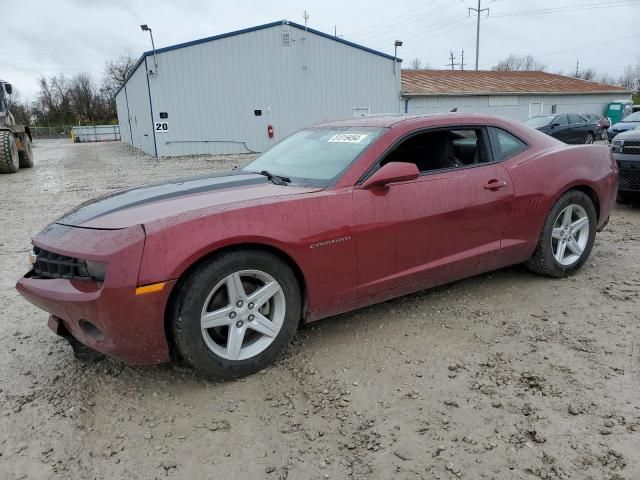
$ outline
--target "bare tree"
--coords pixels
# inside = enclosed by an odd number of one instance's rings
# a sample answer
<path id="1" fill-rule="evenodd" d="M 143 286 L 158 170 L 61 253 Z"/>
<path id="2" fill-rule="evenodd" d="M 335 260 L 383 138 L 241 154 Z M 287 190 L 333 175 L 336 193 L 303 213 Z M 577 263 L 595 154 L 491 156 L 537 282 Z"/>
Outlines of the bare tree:
<path id="1" fill-rule="evenodd" d="M 576 73 L 578 74 L 573 74 L 574 78 L 593 81 L 595 80 L 597 76 L 597 72 L 593 69 L 592 68 L 588 68 L 588 69 L 581 70 Z"/>
<path id="2" fill-rule="evenodd" d="M 547 67 L 544 63 L 538 61 L 531 55 L 514 55 L 512 54 L 491 68 L 495 71 L 545 71 Z"/>
<path id="3" fill-rule="evenodd" d="M 68 94 L 72 109 L 77 121 L 83 122 L 90 122 L 94 120 L 96 111 L 96 107 L 99 102 L 97 91 L 93 80 L 90 74 L 86 73 L 77 73 L 70 81 L 68 87 Z"/>
<path id="4" fill-rule="evenodd" d="M 636 65 L 626 65 L 624 69 L 623 73 L 619 80 L 618 84 L 622 86 L 631 90 L 638 91 L 640 90 L 640 59 Z"/>
<path id="5" fill-rule="evenodd" d="M 51 123 L 72 123 L 74 119 L 69 96 L 69 80 L 63 75 L 58 76 L 53 76 L 49 78 L 43 77 L 39 78 L 40 90 L 34 106 L 34 112 L 38 120 L 45 120 Z"/>
<path id="6" fill-rule="evenodd" d="M 114 98 L 117 91 L 125 82 L 131 72 L 132 72 L 136 62 L 129 51 L 115 60 L 110 60 L 105 63 L 104 77 L 103 81 L 102 88 L 106 94 Z"/>
<path id="7" fill-rule="evenodd" d="M 415 70 L 429 70 L 430 66 L 420 58 L 416 57 L 411 60 L 409 64 L 409 68 Z"/>
<path id="8" fill-rule="evenodd" d="M 134 69 L 136 62 L 130 51 L 126 52 L 117 59 L 105 62 L 104 76 L 102 82 L 100 90 L 100 94 L 102 98 L 102 106 L 104 109 L 103 115 L 115 118 L 117 115 L 115 103 L 115 97 L 119 89 L 123 86 L 127 79 Z"/>

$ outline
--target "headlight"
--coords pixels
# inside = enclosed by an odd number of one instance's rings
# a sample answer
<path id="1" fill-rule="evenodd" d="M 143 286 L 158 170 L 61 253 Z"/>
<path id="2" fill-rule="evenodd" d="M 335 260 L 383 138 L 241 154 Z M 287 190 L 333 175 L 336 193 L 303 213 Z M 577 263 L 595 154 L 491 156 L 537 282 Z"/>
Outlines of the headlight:
<path id="1" fill-rule="evenodd" d="M 28 255 L 28 259 L 29 267 L 33 268 L 37 260 L 37 255 L 34 251 L 33 249 L 29 251 Z"/>
<path id="2" fill-rule="evenodd" d="M 616 152 L 618 153 L 622 152 L 624 140 L 613 140 L 612 145 L 612 152 Z"/>
<path id="3" fill-rule="evenodd" d="M 103 262 L 92 261 L 86 260 L 85 263 L 87 271 L 89 275 L 92 279 L 100 282 L 104 281 L 105 276 L 107 267 L 107 264 Z"/>

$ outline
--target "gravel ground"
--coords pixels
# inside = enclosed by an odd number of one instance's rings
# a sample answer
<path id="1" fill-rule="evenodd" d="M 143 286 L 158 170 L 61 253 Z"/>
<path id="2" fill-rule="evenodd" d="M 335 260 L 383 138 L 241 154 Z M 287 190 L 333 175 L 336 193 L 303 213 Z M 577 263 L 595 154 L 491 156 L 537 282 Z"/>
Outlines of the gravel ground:
<path id="1" fill-rule="evenodd" d="M 120 144 L 73 144 L 63 141 L 39 141 L 35 147 L 36 168 L 0 177 L 0 260 L 3 274 L 0 280 L 0 479 L 153 479 L 157 478 L 378 479 L 536 479 L 640 479 L 640 268 L 640 207 L 618 207 L 605 231 L 599 234 L 590 260 L 576 276 L 561 281 L 538 277 L 517 266 L 325 320 L 302 328 L 290 348 L 274 366 L 246 379 L 222 383 L 205 383 L 183 367 L 130 368 L 110 359 L 88 365 L 76 362 L 69 347 L 46 328 L 47 315 L 26 302 L 14 290 L 15 281 L 26 271 L 30 237 L 69 208 L 96 195 L 148 181 L 201 173 L 245 161 L 251 157 L 151 159 Z"/>

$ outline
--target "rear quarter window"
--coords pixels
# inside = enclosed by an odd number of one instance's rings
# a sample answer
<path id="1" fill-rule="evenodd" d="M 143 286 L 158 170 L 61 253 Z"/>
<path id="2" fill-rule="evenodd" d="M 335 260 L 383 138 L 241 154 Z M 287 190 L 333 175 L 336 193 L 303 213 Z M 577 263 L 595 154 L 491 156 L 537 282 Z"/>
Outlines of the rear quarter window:
<path id="1" fill-rule="evenodd" d="M 500 161 L 517 154 L 523 151 L 527 148 L 527 144 L 512 134 L 500 128 L 494 127 L 489 127 L 494 155 L 494 160 Z"/>

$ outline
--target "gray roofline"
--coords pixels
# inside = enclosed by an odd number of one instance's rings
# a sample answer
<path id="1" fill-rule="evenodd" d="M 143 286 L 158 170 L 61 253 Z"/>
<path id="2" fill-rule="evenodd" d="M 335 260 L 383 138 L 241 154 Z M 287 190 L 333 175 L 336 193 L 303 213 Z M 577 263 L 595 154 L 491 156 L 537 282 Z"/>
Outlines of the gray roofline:
<path id="1" fill-rule="evenodd" d="M 407 92 L 401 92 L 401 97 L 412 97 L 435 96 L 516 96 L 531 95 L 546 96 L 569 95 L 610 94 L 627 94 L 631 95 L 635 91 L 631 90 L 624 90 L 605 91 L 587 91 L 565 92 L 537 92 L 533 91 L 529 92 L 489 92 L 485 91 L 473 92 L 459 92 L 437 93 L 436 92 L 428 93 L 421 92 L 417 93 Z"/>
<path id="2" fill-rule="evenodd" d="M 266 29 L 285 24 L 301 30 L 305 30 L 316 35 L 371 53 L 401 63 L 402 59 L 343 39 L 287 20 L 281 20 L 273 22 L 217 35 L 156 49 L 155 52 L 157 54 L 188 47 L 238 35 Z M 135 65 L 125 80 L 116 93 L 117 96 L 124 86 L 142 63 L 147 56 L 153 55 L 154 51 L 145 51 Z"/>

